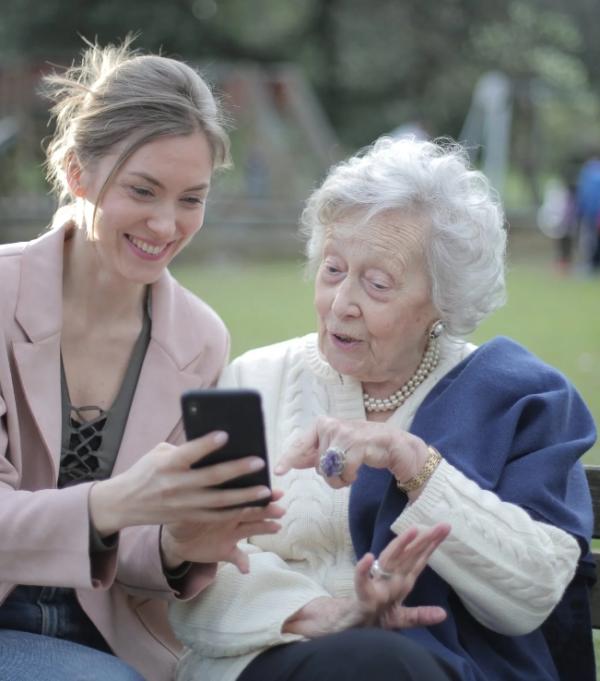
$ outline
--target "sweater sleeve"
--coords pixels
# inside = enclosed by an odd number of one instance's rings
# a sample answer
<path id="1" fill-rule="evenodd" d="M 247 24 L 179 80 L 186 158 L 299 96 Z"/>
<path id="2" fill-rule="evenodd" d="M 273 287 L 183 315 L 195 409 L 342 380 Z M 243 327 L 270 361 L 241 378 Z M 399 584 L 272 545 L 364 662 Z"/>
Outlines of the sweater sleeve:
<path id="1" fill-rule="evenodd" d="M 171 604 L 169 614 L 171 624 L 179 640 L 200 655 L 213 658 L 237 656 L 258 651 L 264 648 L 301 639 L 298 635 L 282 633 L 283 624 L 292 615 L 315 598 L 329 596 L 328 592 L 311 579 L 293 570 L 274 553 L 261 551 L 247 545 L 250 556 L 250 572 L 242 575 L 232 564 L 223 564 L 219 570 L 215 582 L 194 599 L 186 602 L 179 601 Z"/>
<path id="2" fill-rule="evenodd" d="M 408 506 L 392 525 L 392 530 L 397 534 L 412 526 L 428 527 L 438 522 L 448 522 L 452 528 L 450 535 L 430 558 L 429 565 L 455 590 L 470 613 L 485 626 L 504 635 L 523 635 L 540 626 L 558 602 L 574 574 L 580 552 L 578 542 L 563 530 L 533 519 L 518 505 L 502 501 L 495 493 L 484 490 L 446 461 L 442 462 L 416 501 Z"/>

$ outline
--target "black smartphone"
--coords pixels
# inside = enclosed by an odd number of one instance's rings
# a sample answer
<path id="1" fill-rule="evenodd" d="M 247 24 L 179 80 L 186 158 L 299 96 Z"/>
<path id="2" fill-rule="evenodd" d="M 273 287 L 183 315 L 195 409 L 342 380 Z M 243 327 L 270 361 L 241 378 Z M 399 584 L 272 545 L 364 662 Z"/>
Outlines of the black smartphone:
<path id="1" fill-rule="evenodd" d="M 192 469 L 254 455 L 264 459 L 265 467 L 256 472 L 233 479 L 218 486 L 224 489 L 242 488 L 259 485 L 264 485 L 271 488 L 264 428 L 264 422 L 260 394 L 256 391 L 248 389 L 224 389 L 215 388 L 188 391 L 182 395 L 181 399 L 184 429 L 188 440 L 197 438 L 217 430 L 225 431 L 229 437 L 225 445 L 196 463 Z M 252 506 L 266 506 L 270 501 L 269 497 L 244 504 Z"/>

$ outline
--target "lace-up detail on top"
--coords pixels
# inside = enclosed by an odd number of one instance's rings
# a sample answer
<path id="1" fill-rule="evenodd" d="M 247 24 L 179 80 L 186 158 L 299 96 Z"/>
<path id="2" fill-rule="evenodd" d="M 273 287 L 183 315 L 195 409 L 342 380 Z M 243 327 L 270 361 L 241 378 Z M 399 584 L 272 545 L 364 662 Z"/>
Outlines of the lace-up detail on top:
<path id="1" fill-rule="evenodd" d="M 62 423 L 63 427 L 58 487 L 64 487 L 82 482 L 105 479 L 110 476 L 119 450 L 133 398 L 151 334 L 150 304 L 147 300 L 141 332 L 135 344 L 119 391 L 112 405 L 106 410 L 94 405 L 75 407 L 71 402 L 61 356 Z"/>
<path id="2" fill-rule="evenodd" d="M 70 405 L 69 426 L 70 433 L 67 447 L 63 447 L 61 457 L 60 478 L 59 487 L 79 482 L 100 479 L 106 476 L 103 472 L 97 453 L 102 442 L 103 430 L 107 421 L 107 411 L 95 406 L 75 407 Z"/>

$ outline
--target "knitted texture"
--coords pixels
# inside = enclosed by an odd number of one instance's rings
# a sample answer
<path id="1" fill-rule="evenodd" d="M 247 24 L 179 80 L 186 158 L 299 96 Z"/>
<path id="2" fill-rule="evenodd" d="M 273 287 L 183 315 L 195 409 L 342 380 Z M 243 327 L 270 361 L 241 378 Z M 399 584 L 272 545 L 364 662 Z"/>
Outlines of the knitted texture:
<path id="1" fill-rule="evenodd" d="M 432 477 L 418 501 L 410 507 L 389 472 L 362 467 L 352 488 L 350 502 L 351 533 L 358 556 L 382 550 L 398 530 L 413 522 L 429 524 L 441 519 L 452 522 L 452 536 L 439 548 L 406 600 L 406 605 L 434 604 L 445 608 L 449 617 L 437 627 L 405 630 L 403 634 L 445 658 L 465 681 L 538 681 L 559 679 L 540 624 L 563 595 L 568 601 L 584 598 L 584 589 L 569 581 L 580 555 L 578 574 L 586 567 L 593 516 L 585 475 L 579 459 L 595 441 L 595 429 L 591 416 L 574 388 L 564 376 L 509 339 L 499 337 L 477 349 L 437 382 L 414 414 L 409 430 L 441 451 L 446 461 Z M 568 633 L 574 642 L 589 633 L 584 629 Z M 580 620 L 585 628 L 584 611 Z"/>
<path id="2" fill-rule="evenodd" d="M 355 558 L 349 533 L 348 508 L 349 490 L 332 490 L 313 469 L 274 478 L 274 486 L 284 490 L 283 504 L 288 508 L 280 534 L 252 538 L 245 547 L 250 554 L 250 574 L 241 576 L 231 564 L 222 566 L 214 583 L 192 601 L 171 604 L 171 621 L 179 638 L 192 649 L 180 666 L 178 681 L 234 681 L 249 661 L 267 647 L 299 638 L 281 633 L 284 621 L 315 597 L 352 595 Z M 577 546 L 567 533 L 531 519 L 524 511 L 479 488 L 448 462 L 443 462 L 417 500 L 387 524 L 386 530 L 390 535 L 408 525 L 427 525 L 451 517 L 452 534 L 438 551 L 440 581 L 445 580 L 465 599 L 465 605 L 482 624 L 500 630 L 516 625 L 507 613 L 514 612 L 514 588 L 531 595 L 533 604 L 519 603 L 529 625 L 550 607 L 567 582 L 577 558 Z M 270 462 L 272 466 L 291 443 L 322 414 L 344 419 L 365 419 L 360 382 L 334 372 L 318 354 L 315 334 L 252 351 L 233 361 L 220 382 L 225 387 L 253 387 L 262 393 Z M 442 345 L 440 364 L 389 422 L 408 430 L 418 408 L 432 388 L 474 348 L 466 345 Z M 530 566 L 551 562 L 546 585 L 537 587 L 539 571 Z M 478 533 L 474 556 L 472 532 Z"/>

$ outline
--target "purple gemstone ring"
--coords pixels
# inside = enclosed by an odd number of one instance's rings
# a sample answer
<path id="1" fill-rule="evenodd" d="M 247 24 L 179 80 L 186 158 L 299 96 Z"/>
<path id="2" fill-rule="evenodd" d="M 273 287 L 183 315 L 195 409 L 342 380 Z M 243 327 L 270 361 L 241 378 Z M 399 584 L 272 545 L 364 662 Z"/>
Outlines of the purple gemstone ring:
<path id="1" fill-rule="evenodd" d="M 346 460 L 345 453 L 347 452 L 336 446 L 331 446 L 321 455 L 319 463 L 319 470 L 324 477 L 341 477 L 343 472 Z"/>

